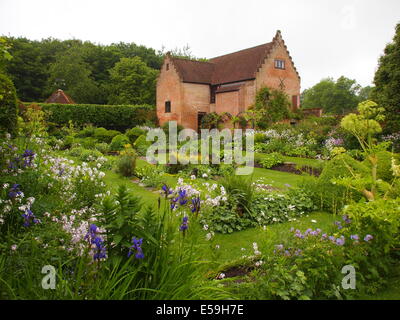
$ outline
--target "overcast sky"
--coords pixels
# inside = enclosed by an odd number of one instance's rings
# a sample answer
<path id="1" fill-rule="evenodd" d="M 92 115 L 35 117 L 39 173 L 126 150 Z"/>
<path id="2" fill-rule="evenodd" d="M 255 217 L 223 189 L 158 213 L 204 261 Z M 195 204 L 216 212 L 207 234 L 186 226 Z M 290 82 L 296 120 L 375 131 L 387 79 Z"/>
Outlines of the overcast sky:
<path id="1" fill-rule="evenodd" d="M 342 75 L 357 80 L 362 86 L 371 85 L 379 56 L 383 53 L 385 45 L 393 39 L 396 24 L 400 22 L 400 0 L 285 0 L 280 1 L 260 0 L 229 1 L 206 0 L 75 0 L 0 0 L 0 35 L 21 36 L 38 40 L 49 37 L 68 39 L 74 38 L 104 44 L 115 42 L 133 42 L 157 49 L 164 47 L 168 49 L 189 45 L 193 56 L 210 58 L 271 41 L 277 29 L 280 30 L 302 79 L 302 89 L 306 89 L 326 77 L 336 78 Z"/>

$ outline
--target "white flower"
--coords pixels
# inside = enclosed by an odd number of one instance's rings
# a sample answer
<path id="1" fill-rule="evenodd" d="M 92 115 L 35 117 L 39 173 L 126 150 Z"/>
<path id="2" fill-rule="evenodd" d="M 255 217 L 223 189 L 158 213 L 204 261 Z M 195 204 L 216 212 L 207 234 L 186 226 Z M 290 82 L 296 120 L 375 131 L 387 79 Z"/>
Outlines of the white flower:
<path id="1" fill-rule="evenodd" d="M 218 279 L 221 279 L 225 278 L 226 275 L 224 273 L 221 273 L 218 275 Z"/>
<path id="2" fill-rule="evenodd" d="M 202 177 L 205 178 L 207 178 L 209 176 L 205 173 L 203 173 Z"/>
<path id="3" fill-rule="evenodd" d="M 220 249 L 220 245 L 217 244 L 215 247 L 216 249 Z"/>
<path id="4" fill-rule="evenodd" d="M 261 259 L 259 262 L 258 260 L 255 264 L 256 267 L 258 267 L 262 265 L 263 263 L 263 262 Z"/>
<path id="5" fill-rule="evenodd" d="M 310 221 L 313 223 L 317 223 L 317 221 L 313 219 L 313 220 Z"/>
<path id="6" fill-rule="evenodd" d="M 9 188 L 9 184 L 8 183 L 4 183 L 6 184 L 3 184 L 3 189 L 5 189 Z"/>
<path id="7" fill-rule="evenodd" d="M 210 231 L 212 232 L 206 234 L 206 239 L 207 241 L 212 240 L 210 239 L 214 236 L 214 232 Z"/>
<path id="8" fill-rule="evenodd" d="M 209 227 L 206 223 L 203 227 L 203 228 L 206 232 L 209 228 Z"/>
<path id="9" fill-rule="evenodd" d="M 196 176 L 195 175 L 191 175 L 190 178 L 191 180 L 195 180 L 196 178 Z"/>
<path id="10" fill-rule="evenodd" d="M 18 245 L 14 244 L 11 246 L 11 250 L 15 251 L 17 248 L 17 246 Z"/>

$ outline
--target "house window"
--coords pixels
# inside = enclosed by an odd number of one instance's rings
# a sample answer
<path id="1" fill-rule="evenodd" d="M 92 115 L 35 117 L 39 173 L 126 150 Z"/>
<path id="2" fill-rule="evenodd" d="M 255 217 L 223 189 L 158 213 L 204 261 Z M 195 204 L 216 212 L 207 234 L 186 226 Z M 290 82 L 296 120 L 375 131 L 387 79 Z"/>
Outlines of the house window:
<path id="1" fill-rule="evenodd" d="M 169 63 L 167 63 L 166 66 L 166 71 L 170 70 L 169 69 Z"/>
<path id="2" fill-rule="evenodd" d="M 165 113 L 170 113 L 171 111 L 171 103 L 170 101 L 166 101 L 165 104 Z"/>
<path id="3" fill-rule="evenodd" d="M 280 69 L 285 69 L 285 62 L 284 60 L 276 59 L 275 62 L 275 68 Z"/>

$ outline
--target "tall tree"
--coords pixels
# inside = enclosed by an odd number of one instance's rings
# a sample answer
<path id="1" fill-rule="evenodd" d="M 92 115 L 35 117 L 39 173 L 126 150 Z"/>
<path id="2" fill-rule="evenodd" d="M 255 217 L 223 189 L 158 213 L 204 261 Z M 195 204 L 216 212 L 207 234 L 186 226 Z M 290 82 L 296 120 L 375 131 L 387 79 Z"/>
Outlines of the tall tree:
<path id="1" fill-rule="evenodd" d="M 91 72 L 90 67 L 83 59 L 81 47 L 73 46 L 68 50 L 58 55 L 55 62 L 50 67 L 50 75 L 48 85 L 50 90 L 62 89 L 68 93 L 77 103 L 97 103 L 97 99 L 101 92 L 100 88 L 96 85 L 95 81 L 91 78 Z"/>
<path id="2" fill-rule="evenodd" d="M 326 113 L 339 114 L 344 114 L 356 109 L 357 105 L 360 101 L 360 97 L 358 95 L 362 87 L 354 80 L 342 76 L 335 81 L 331 78 L 327 78 L 322 80 L 317 84 L 311 88 L 304 91 L 302 95 L 302 104 L 304 108 L 322 108 Z"/>
<path id="3" fill-rule="evenodd" d="M 395 27 L 395 35 L 392 42 L 388 44 L 384 50 L 384 54 L 380 58 L 378 68 L 375 74 L 374 80 L 375 86 L 371 94 L 371 98 L 377 102 L 381 106 L 385 108 L 386 112 L 386 120 L 384 126 L 384 133 L 399 132 L 400 130 L 400 23 Z"/>
<path id="4" fill-rule="evenodd" d="M 140 57 L 137 56 L 133 58 L 122 58 L 110 71 L 109 98 L 108 103 L 113 104 L 155 104 L 155 84 L 158 73 L 158 71 L 149 67 L 142 61 Z"/>

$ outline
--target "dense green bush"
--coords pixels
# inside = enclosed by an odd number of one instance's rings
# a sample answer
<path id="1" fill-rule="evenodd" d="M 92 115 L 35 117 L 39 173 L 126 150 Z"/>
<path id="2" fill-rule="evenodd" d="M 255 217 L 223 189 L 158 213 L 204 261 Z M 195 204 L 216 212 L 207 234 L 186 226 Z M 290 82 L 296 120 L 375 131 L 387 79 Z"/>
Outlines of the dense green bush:
<path id="1" fill-rule="evenodd" d="M 0 128 L 11 134 L 15 134 L 17 127 L 17 111 L 16 90 L 12 81 L 4 74 L 0 74 Z"/>
<path id="2" fill-rule="evenodd" d="M 152 142 L 148 141 L 146 141 L 146 135 L 142 135 L 138 137 L 133 145 L 138 154 L 145 157 L 148 147 L 151 146 Z"/>
<path id="3" fill-rule="evenodd" d="M 94 126 L 123 131 L 136 125 L 141 125 L 146 122 L 155 122 L 156 118 L 155 107 L 147 105 L 100 105 L 78 104 L 39 104 L 46 113 L 47 120 L 62 125 L 67 124 L 70 119 L 75 125 L 93 124 Z"/>
<path id="4" fill-rule="evenodd" d="M 142 129 L 135 127 L 128 130 L 126 130 L 125 134 L 129 139 L 132 144 L 134 143 L 139 136 L 147 134 L 146 133 L 146 131 Z"/>
<path id="5" fill-rule="evenodd" d="M 95 149 L 99 151 L 104 154 L 106 154 L 109 150 L 109 146 L 108 144 L 103 142 L 104 143 L 96 143 L 95 145 Z"/>
<path id="6" fill-rule="evenodd" d="M 80 156 L 79 157 L 80 160 L 83 161 L 87 162 L 96 161 L 98 158 L 103 156 L 104 155 L 100 152 L 96 150 L 85 150 L 87 149 L 83 150 Z"/>
<path id="7" fill-rule="evenodd" d="M 130 140 L 129 139 L 126 135 L 120 134 L 118 135 L 117 135 L 113 138 L 109 147 L 109 150 L 112 151 L 119 151 L 123 150 L 125 145 L 130 144 Z"/>
<path id="8" fill-rule="evenodd" d="M 280 153 L 274 152 L 275 153 L 271 153 L 267 154 L 260 159 L 259 162 L 263 167 L 264 168 L 268 169 L 280 164 L 281 164 L 284 162 L 284 158 Z"/>
<path id="9" fill-rule="evenodd" d="M 108 130 L 102 127 L 98 128 L 97 127 L 94 131 L 94 138 L 95 138 L 100 142 L 110 143 L 115 136 L 121 134 L 121 132 L 114 130 Z"/>
<path id="10" fill-rule="evenodd" d="M 94 149 L 97 142 L 97 140 L 95 138 L 91 137 L 88 137 L 84 138 L 74 138 L 74 143 L 77 143 L 83 146 L 84 148 L 89 149 Z"/>
<path id="11" fill-rule="evenodd" d="M 136 166 L 136 154 L 132 151 L 129 152 L 124 154 L 119 157 L 116 163 L 116 171 L 122 175 L 122 176 L 129 177 L 133 176 L 135 172 Z"/>
<path id="12" fill-rule="evenodd" d="M 79 157 L 80 157 L 83 151 L 85 151 L 85 148 L 84 148 L 80 146 L 79 147 L 75 147 L 70 149 L 68 153 L 70 156 Z"/>

